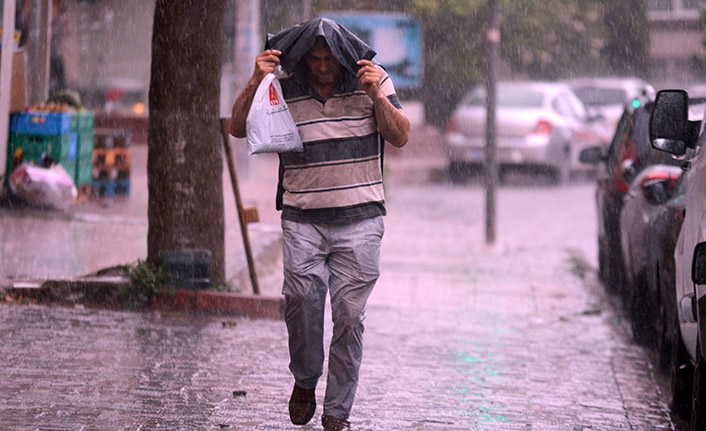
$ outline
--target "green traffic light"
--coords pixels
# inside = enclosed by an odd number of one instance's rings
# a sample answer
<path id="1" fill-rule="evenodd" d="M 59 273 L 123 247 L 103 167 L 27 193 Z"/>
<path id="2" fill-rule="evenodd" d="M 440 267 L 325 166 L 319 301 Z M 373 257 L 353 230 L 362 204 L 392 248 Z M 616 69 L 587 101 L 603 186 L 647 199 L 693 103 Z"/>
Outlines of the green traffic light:
<path id="1" fill-rule="evenodd" d="M 634 99 L 632 103 L 634 108 L 639 108 L 641 104 L 639 100 L 640 99 Z"/>

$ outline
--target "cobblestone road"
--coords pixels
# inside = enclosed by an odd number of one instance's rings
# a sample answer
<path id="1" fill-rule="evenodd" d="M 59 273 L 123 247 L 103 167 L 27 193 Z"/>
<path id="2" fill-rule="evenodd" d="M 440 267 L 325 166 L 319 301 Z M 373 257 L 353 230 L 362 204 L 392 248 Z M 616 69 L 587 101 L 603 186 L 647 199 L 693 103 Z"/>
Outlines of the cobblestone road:
<path id="1" fill-rule="evenodd" d="M 668 413 L 666 398 L 644 350 L 633 344 L 624 324 L 595 281 L 592 268 L 595 236 L 591 185 L 577 185 L 559 189 L 509 189 L 500 195 L 500 245 L 489 249 L 482 245 L 482 190 L 441 185 L 391 192 L 383 257 L 383 276 L 371 299 L 365 333 L 366 348 L 359 389 L 351 418 L 354 430 L 675 430 Z M 287 370 L 286 332 L 282 322 L 17 305 L 0 304 L 0 355 L 4 363 L 0 371 L 0 430 L 319 430 L 321 407 L 311 424 L 300 428 L 289 424 L 286 405 L 293 381 Z M 264 284 L 271 293 L 277 289 L 277 276 Z M 325 386 L 323 380 L 316 391 L 320 403 Z"/>

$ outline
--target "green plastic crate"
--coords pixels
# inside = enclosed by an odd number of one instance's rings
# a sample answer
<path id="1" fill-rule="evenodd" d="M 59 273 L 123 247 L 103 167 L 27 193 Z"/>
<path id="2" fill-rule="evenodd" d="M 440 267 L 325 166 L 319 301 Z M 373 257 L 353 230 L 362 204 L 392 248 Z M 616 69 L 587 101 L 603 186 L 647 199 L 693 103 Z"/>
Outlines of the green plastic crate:
<path id="1" fill-rule="evenodd" d="M 69 147 L 71 142 L 71 138 L 70 134 L 60 135 L 36 135 L 17 133 L 10 133 L 9 155 L 12 155 L 18 147 L 24 148 L 24 155 L 25 161 L 33 161 L 36 163 L 40 162 L 41 154 L 47 152 L 55 161 L 60 162 L 69 159 Z"/>
<path id="2" fill-rule="evenodd" d="M 32 162 L 39 164 L 42 153 L 47 153 L 57 162 L 61 163 L 72 177 L 76 170 L 76 159 L 69 161 L 69 147 L 71 143 L 71 138 L 70 134 L 58 135 L 42 135 L 19 133 L 9 133 L 7 159 L 4 182 L 8 185 L 15 151 L 22 146 L 25 162 Z"/>
<path id="3" fill-rule="evenodd" d="M 92 159 L 84 160 L 79 159 L 76 164 L 76 169 L 75 174 L 74 181 L 77 187 L 85 185 L 89 185 L 92 183 L 93 171 Z"/>
<path id="4" fill-rule="evenodd" d="M 77 135 L 78 143 L 77 141 L 79 158 L 80 160 L 82 155 L 92 159 L 94 143 L 94 132 L 95 116 L 92 111 L 85 111 L 74 114 L 73 119 L 76 119 L 76 127 L 72 129 Z"/>

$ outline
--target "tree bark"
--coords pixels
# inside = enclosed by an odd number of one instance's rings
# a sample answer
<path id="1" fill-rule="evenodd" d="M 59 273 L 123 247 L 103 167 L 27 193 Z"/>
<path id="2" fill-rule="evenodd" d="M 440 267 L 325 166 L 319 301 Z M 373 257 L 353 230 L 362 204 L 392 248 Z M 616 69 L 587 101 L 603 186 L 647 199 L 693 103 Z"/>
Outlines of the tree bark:
<path id="1" fill-rule="evenodd" d="M 211 251 L 211 279 L 215 284 L 225 281 L 224 260 L 224 218 L 219 108 L 222 38 L 225 0 L 156 0 L 152 44 L 151 80 L 149 94 L 148 181 L 149 198 L 148 203 L 148 262 L 159 263 L 162 252 L 167 250 L 206 249 Z"/>

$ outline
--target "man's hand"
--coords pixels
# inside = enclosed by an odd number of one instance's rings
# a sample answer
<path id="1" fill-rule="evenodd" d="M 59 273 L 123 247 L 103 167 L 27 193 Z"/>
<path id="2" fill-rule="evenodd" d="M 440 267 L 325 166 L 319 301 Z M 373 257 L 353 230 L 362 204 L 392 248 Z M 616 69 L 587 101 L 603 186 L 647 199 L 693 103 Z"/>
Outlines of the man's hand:
<path id="1" fill-rule="evenodd" d="M 406 116 L 401 109 L 397 109 L 384 94 L 380 86 L 383 73 L 381 69 L 368 60 L 361 60 L 356 63 L 361 66 L 357 73 L 357 77 L 361 86 L 372 101 L 377 123 L 378 129 L 384 140 L 389 142 L 396 147 L 403 147 L 407 142 L 410 129 L 410 123 Z"/>
<path id="2" fill-rule="evenodd" d="M 255 69 L 245 88 L 236 99 L 233 105 L 230 126 L 230 132 L 234 137 L 242 138 L 246 136 L 246 119 L 255 93 L 260 83 L 267 73 L 274 73 L 275 67 L 280 64 L 280 59 L 281 51 L 275 50 L 267 50 L 256 56 Z"/>
<path id="3" fill-rule="evenodd" d="M 265 50 L 256 57 L 255 68 L 253 73 L 253 77 L 258 84 L 264 77 L 267 73 L 274 73 L 276 66 L 280 64 L 280 59 L 279 57 L 282 53 L 278 50 Z"/>
<path id="4" fill-rule="evenodd" d="M 357 77 L 361 86 L 373 102 L 374 101 L 383 96 L 380 86 L 380 82 L 382 77 L 382 71 L 369 60 L 360 60 L 356 63 L 361 66 L 357 73 Z"/>

